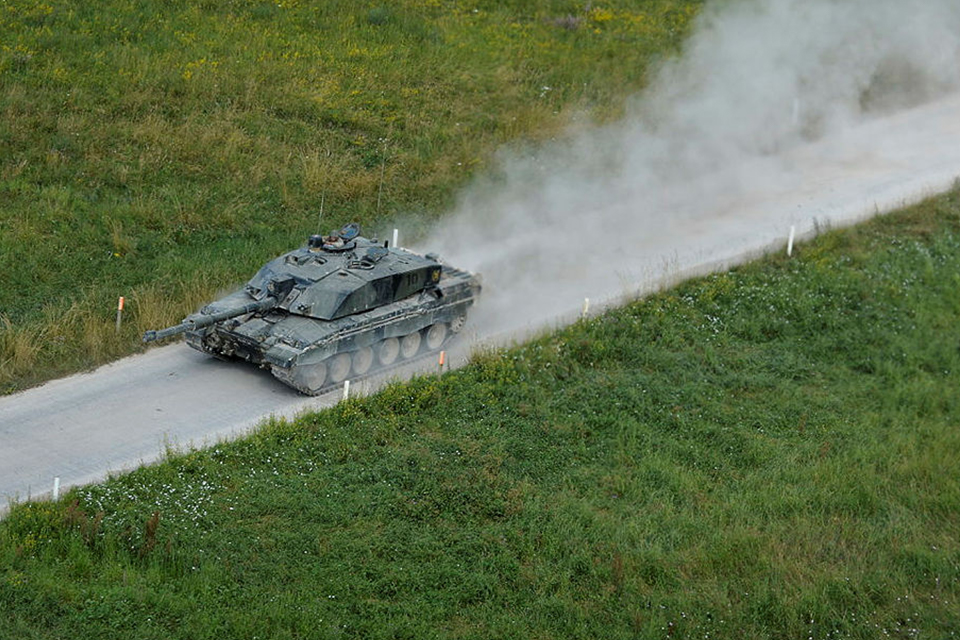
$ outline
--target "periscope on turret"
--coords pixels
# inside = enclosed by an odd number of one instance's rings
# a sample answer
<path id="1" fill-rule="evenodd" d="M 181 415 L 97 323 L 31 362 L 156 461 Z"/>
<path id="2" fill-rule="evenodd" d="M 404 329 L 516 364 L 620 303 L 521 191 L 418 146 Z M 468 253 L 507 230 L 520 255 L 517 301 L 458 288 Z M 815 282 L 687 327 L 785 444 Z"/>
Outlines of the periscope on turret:
<path id="1" fill-rule="evenodd" d="M 148 342 L 183 334 L 189 346 L 217 357 L 244 359 L 270 370 L 279 380 L 304 393 L 314 395 L 351 377 L 361 377 L 438 350 L 462 330 L 469 309 L 482 291 L 478 275 L 442 264 L 434 254 L 423 255 L 359 236 L 359 225 L 351 224 L 325 236 L 311 236 L 306 246 L 282 255 L 265 264 L 242 289 L 208 305 L 179 324 L 159 331 L 146 331 L 143 340 Z"/>

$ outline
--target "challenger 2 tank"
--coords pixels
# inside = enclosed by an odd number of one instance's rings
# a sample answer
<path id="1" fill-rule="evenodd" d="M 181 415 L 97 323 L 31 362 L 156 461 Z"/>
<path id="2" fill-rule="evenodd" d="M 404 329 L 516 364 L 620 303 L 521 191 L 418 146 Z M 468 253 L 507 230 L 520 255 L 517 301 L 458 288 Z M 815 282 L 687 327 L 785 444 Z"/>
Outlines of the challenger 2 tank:
<path id="1" fill-rule="evenodd" d="M 275 377 L 305 394 L 314 395 L 347 379 L 361 377 L 377 369 L 388 368 L 438 349 L 463 328 L 467 313 L 482 289 L 477 275 L 443 265 L 433 254 L 422 255 L 359 236 L 359 226 L 352 224 L 326 236 L 310 236 L 307 245 L 271 260 L 239 291 L 211 303 L 173 327 L 144 333 L 145 343 L 183 333 L 189 346 L 218 357 L 240 358 L 269 369 Z"/>

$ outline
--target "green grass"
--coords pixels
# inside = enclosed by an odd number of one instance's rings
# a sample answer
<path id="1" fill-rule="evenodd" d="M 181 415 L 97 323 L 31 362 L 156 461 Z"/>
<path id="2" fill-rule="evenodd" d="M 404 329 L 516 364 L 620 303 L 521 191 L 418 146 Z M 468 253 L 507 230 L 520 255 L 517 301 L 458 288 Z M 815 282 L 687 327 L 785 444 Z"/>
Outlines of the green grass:
<path id="1" fill-rule="evenodd" d="M 136 351 L 143 330 L 176 322 L 220 291 L 246 280 L 263 262 L 316 232 L 322 202 L 324 231 L 354 219 L 383 235 L 401 218 L 407 239 L 419 234 L 452 203 L 454 193 L 505 143 L 553 137 L 573 123 L 617 117 L 627 96 L 642 87 L 651 64 L 677 50 L 700 0 L 611 0 L 600 5 L 562 0 L 511 2 L 434 0 L 285 2 L 254 0 L 202 2 L 108 0 L 97 2 L 24 0 L 0 6 L 0 344 L 0 392 L 7 392 Z M 130 301 L 123 333 L 113 335 L 114 308 L 121 294 Z"/>
<path id="2" fill-rule="evenodd" d="M 0 524 L 0 637 L 277 638 L 948 638 L 960 634 L 960 397 L 960 190 L 908 210 L 798 247 L 793 260 L 780 256 L 697 280 L 507 351 L 479 354 L 463 370 L 414 380 L 294 421 L 271 421 L 249 438 L 206 450 L 173 453 L 166 462 L 72 492 L 58 502 L 16 505 Z"/>

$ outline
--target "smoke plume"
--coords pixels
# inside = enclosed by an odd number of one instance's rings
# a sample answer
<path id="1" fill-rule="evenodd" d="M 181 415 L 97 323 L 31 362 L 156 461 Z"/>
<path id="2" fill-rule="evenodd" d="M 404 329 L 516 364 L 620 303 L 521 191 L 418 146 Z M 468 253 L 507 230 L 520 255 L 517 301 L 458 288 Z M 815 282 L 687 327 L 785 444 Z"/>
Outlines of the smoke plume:
<path id="1" fill-rule="evenodd" d="M 425 244 L 453 264 L 481 272 L 486 287 L 476 314 L 483 334 L 535 326 L 580 307 L 585 297 L 596 300 L 644 292 L 685 269 L 734 259 L 769 245 L 795 224 L 801 234 L 824 222 L 843 222 L 917 196 L 917 190 L 945 187 L 960 171 L 955 124 L 960 104 L 924 113 L 922 105 L 945 100 L 960 87 L 960 3 L 955 0 L 738 0 L 705 5 L 681 56 L 663 65 L 646 91 L 632 100 L 624 121 L 572 134 L 562 141 L 537 148 L 503 151 L 490 172 L 461 194 L 457 208 Z M 918 182 L 913 178 L 923 172 L 938 173 L 934 182 Z"/>

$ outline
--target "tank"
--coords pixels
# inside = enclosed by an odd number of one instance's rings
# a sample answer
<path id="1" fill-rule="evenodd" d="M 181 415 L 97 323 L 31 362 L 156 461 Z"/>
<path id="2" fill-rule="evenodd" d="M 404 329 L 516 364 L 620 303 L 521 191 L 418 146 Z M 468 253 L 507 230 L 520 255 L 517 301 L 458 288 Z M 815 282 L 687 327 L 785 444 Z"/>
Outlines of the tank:
<path id="1" fill-rule="evenodd" d="M 348 379 L 356 379 L 438 351 L 464 327 L 468 311 L 482 291 L 479 276 L 442 264 L 434 254 L 422 255 L 359 236 L 359 225 L 351 224 L 326 236 L 312 235 L 305 246 L 275 258 L 263 266 L 241 290 L 213 302 L 173 327 L 144 333 L 144 343 L 183 334 L 189 346 L 220 358 L 239 358 L 267 368 L 276 378 L 305 394 L 315 395 Z"/>

